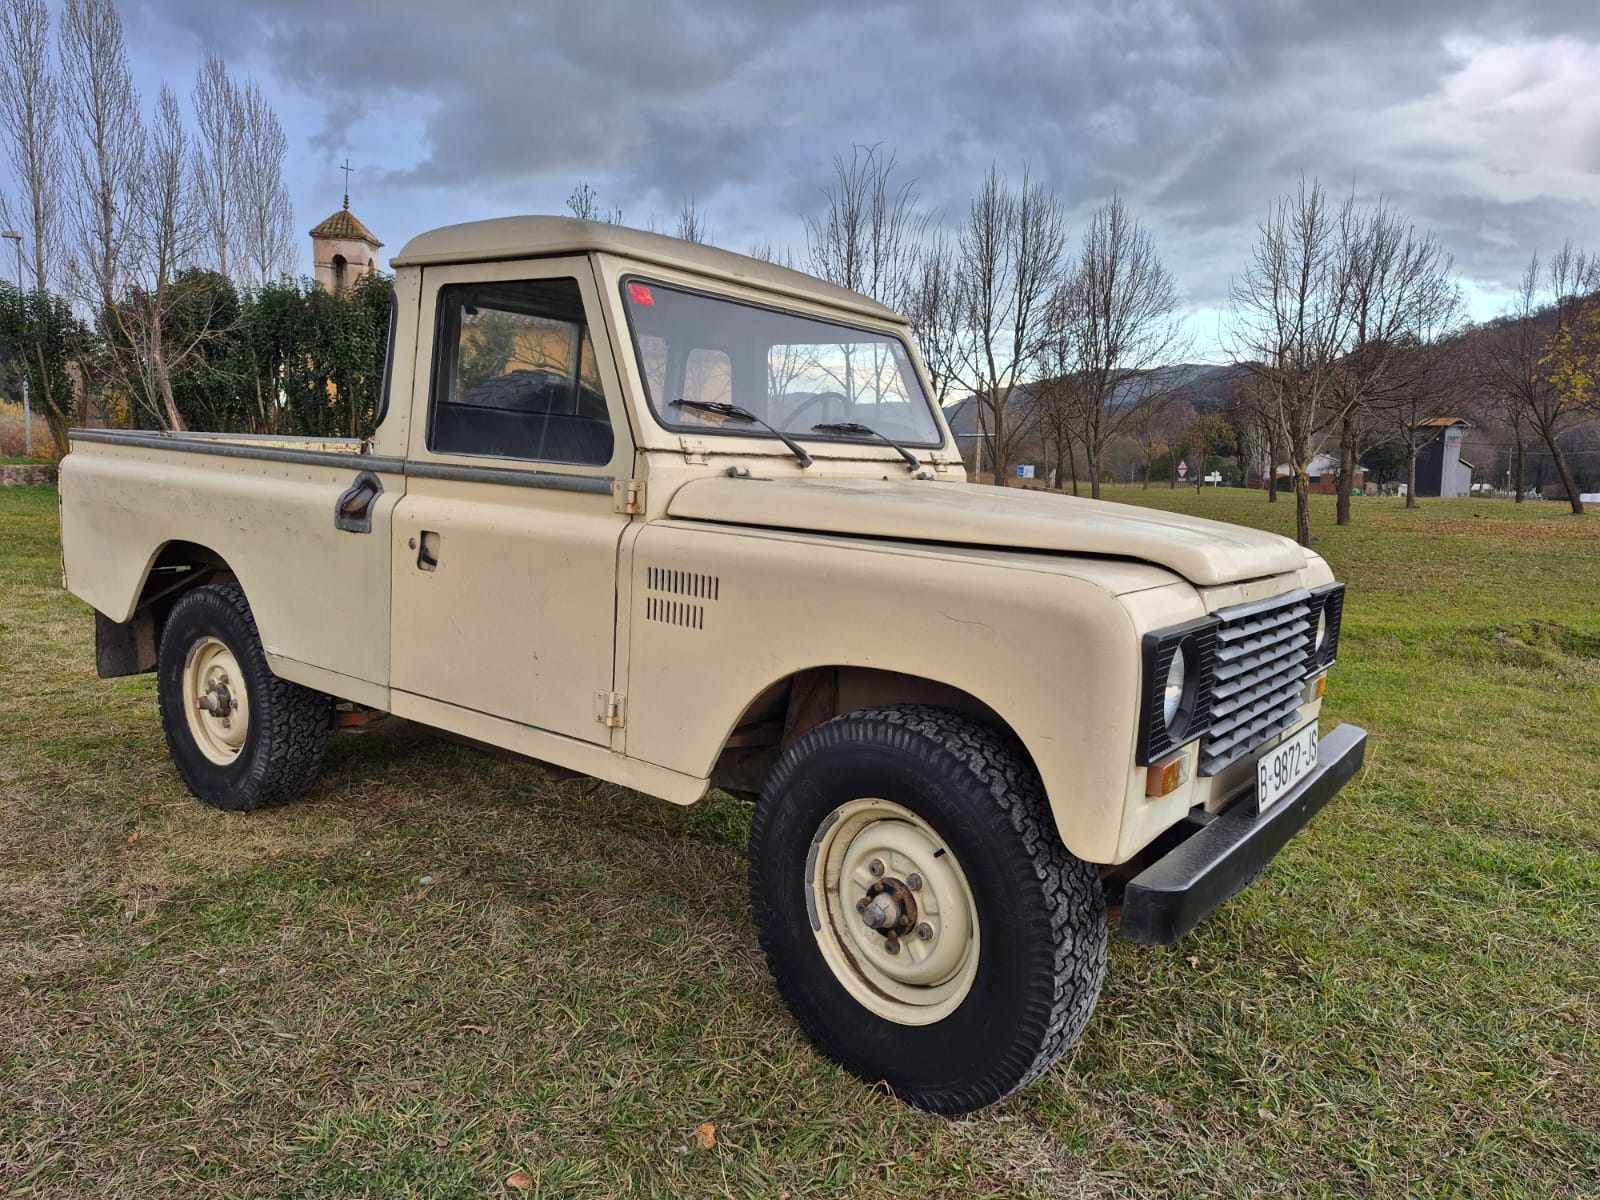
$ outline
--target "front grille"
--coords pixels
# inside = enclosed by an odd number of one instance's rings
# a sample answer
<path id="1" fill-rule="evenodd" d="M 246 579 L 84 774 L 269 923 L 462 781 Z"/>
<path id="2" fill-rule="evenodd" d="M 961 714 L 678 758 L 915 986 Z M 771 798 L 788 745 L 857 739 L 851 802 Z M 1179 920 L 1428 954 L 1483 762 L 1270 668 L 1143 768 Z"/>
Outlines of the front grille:
<path id="1" fill-rule="evenodd" d="M 1214 654 L 1214 670 L 1206 730 L 1200 744 L 1200 773 L 1207 776 L 1216 774 L 1295 722 L 1301 703 L 1318 607 L 1308 592 L 1300 591 L 1268 601 L 1219 611 Z"/>

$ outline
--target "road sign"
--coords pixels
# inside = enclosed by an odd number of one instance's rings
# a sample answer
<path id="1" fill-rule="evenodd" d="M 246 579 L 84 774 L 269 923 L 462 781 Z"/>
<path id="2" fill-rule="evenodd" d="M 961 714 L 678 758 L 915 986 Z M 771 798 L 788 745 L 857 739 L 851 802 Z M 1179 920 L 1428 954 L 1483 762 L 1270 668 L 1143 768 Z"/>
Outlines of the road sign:
<path id="1" fill-rule="evenodd" d="M 1177 472 L 1180 479 L 1186 478 L 1188 471 L 1187 461 L 1180 461 L 1177 468 Z"/>

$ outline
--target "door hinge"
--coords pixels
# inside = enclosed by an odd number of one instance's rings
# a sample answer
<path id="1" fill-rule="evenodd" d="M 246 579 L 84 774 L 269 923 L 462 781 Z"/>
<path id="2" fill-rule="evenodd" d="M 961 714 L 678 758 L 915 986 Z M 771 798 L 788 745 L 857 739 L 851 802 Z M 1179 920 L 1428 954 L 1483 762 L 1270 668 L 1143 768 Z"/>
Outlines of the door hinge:
<path id="1" fill-rule="evenodd" d="M 625 697 L 624 693 L 600 691 L 595 694 L 595 704 L 596 720 L 609 728 L 622 728 L 625 723 Z"/>
<path id="2" fill-rule="evenodd" d="M 686 438 L 680 438 L 680 445 L 686 464 L 705 465 L 708 461 L 709 445 L 703 440 Z"/>
<path id="3" fill-rule="evenodd" d="M 621 514 L 640 514 L 645 511 L 645 480 L 627 479 L 613 481 L 614 511 Z"/>

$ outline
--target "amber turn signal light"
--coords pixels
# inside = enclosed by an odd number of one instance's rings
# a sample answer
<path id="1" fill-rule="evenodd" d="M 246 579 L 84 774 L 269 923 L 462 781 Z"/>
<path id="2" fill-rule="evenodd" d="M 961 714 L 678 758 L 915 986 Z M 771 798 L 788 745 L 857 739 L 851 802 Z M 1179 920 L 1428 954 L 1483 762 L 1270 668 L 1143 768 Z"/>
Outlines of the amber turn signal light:
<path id="1" fill-rule="evenodd" d="M 1308 686 L 1307 690 L 1308 694 L 1306 703 L 1314 702 L 1324 698 L 1327 686 L 1327 675 L 1324 673 L 1316 677 Z"/>
<path id="2" fill-rule="evenodd" d="M 1152 765 L 1147 769 L 1146 796 L 1152 798 L 1164 797 L 1177 790 L 1185 780 L 1185 757 L 1182 753 Z"/>

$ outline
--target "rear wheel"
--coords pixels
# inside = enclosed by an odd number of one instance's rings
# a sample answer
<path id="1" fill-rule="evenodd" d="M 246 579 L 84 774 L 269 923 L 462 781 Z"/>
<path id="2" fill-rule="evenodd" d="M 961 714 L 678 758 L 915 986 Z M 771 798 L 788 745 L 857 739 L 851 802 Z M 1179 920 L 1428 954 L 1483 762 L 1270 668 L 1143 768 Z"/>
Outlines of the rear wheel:
<path id="1" fill-rule="evenodd" d="M 163 628 L 157 667 L 158 700 L 170 753 L 189 790 L 206 803 L 230 811 L 245 811 L 285 802 L 306 791 L 318 772 L 333 722 L 333 698 L 279 678 L 270 672 L 252 614 L 241 590 L 234 584 L 214 584 L 193 589 L 175 604 Z"/>
<path id="2" fill-rule="evenodd" d="M 999 733 L 950 711 L 920 706 L 897 706 L 846 714 L 805 734 L 781 757 L 759 801 L 749 844 L 752 903 L 774 980 L 804 1030 L 827 1056 L 870 1083 L 881 1081 L 910 1103 L 939 1112 L 965 1113 L 999 1099 L 1044 1073 L 1079 1036 L 1091 1013 L 1105 972 L 1106 914 L 1097 871 L 1062 846 L 1036 775 L 1014 744 Z"/>

